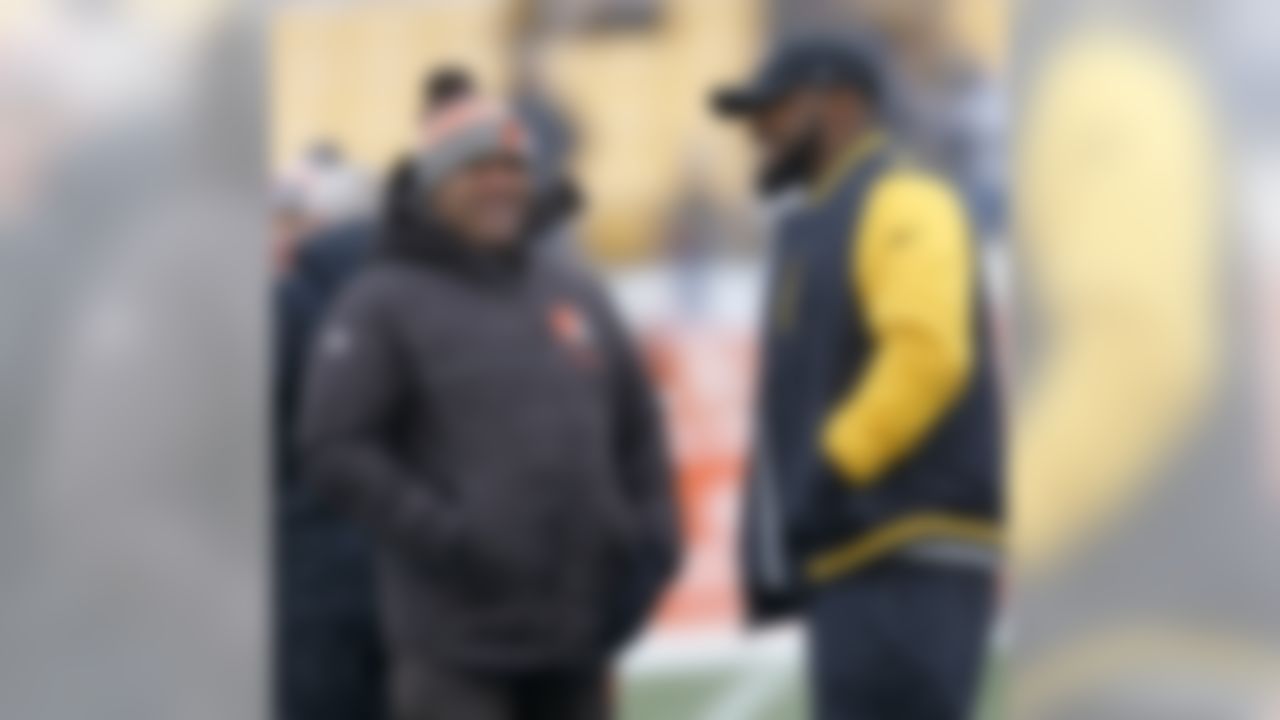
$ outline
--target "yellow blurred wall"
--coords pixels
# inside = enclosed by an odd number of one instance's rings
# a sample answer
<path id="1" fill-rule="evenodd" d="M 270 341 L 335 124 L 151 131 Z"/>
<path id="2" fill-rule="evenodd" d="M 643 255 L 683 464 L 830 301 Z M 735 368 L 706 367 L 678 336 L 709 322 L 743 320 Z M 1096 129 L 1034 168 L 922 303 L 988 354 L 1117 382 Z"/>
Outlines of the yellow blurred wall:
<path id="1" fill-rule="evenodd" d="M 271 89 L 273 166 L 277 171 L 287 167 L 311 141 L 322 137 L 337 140 L 354 160 L 372 168 L 383 168 L 412 141 L 420 78 L 424 69 L 446 61 L 465 64 L 488 85 L 499 83 L 503 75 L 500 55 L 502 4 L 493 0 L 471 0 L 467 2 L 422 3 L 374 1 L 337 5 L 292 5 L 277 12 L 271 27 Z"/>
<path id="2" fill-rule="evenodd" d="M 578 173 L 590 199 L 583 226 L 585 243 L 601 259 L 624 260 L 642 258 L 656 249 L 671 201 L 688 175 L 701 175 L 727 203 L 745 201 L 748 156 L 740 133 L 715 122 L 706 109 L 706 94 L 715 83 L 739 77 L 754 59 L 761 33 L 757 0 L 698 0 L 694 2 L 669 2 L 661 23 L 652 31 L 564 37 L 548 50 L 548 70 L 554 92 L 579 131 Z M 421 71 L 442 61 L 460 62 L 478 74 L 486 88 L 502 88 L 507 80 L 505 34 L 511 4 L 492 0 L 461 2 L 396 2 L 386 0 L 338 6 L 294 6 L 280 11 L 271 26 L 272 167 L 279 173 L 315 138 L 333 138 L 358 162 L 379 170 L 410 144 Z"/>
<path id="3" fill-rule="evenodd" d="M 708 111 L 707 98 L 713 86 L 742 77 L 754 63 L 761 33 L 759 4 L 740 0 L 699 0 L 695 2 L 668 2 L 664 26 L 654 35 L 589 36 L 562 44 L 552 58 L 551 72 L 563 101 L 579 120 L 582 132 L 578 171 L 592 199 L 585 226 L 589 246 L 605 259 L 628 260 L 649 254 L 661 234 L 675 199 L 695 179 L 705 182 L 724 204 L 741 206 L 748 197 L 749 157 L 741 131 L 716 120 Z"/>
<path id="4" fill-rule="evenodd" d="M 577 174 L 590 198 L 582 236 L 597 258 L 623 261 L 646 257 L 656 249 L 674 200 L 694 176 L 708 184 L 717 198 L 731 207 L 744 205 L 749 197 L 750 160 L 741 131 L 716 121 L 707 110 L 706 97 L 712 86 L 747 74 L 759 51 L 767 12 L 761 0 L 667 0 L 659 24 L 647 31 L 559 36 L 546 53 L 547 69 L 553 90 L 578 130 Z M 337 140 L 357 162 L 379 171 L 410 144 L 422 70 L 444 61 L 463 63 L 478 75 L 486 88 L 502 89 L 508 78 L 508 26 L 515 7 L 505 0 L 364 0 L 345 4 L 291 5 L 277 12 L 271 27 L 272 167 L 279 173 L 312 141 L 321 137 Z M 957 0 L 950 7 L 963 43 L 997 67 L 1003 56 L 1006 0 Z"/>
<path id="5" fill-rule="evenodd" d="M 972 53 L 985 66 L 996 71 L 1001 70 L 1007 61 L 1009 24 L 1011 17 L 1011 5 L 1017 0 L 953 0 L 948 9 L 948 22 L 954 29 L 960 45 Z"/>

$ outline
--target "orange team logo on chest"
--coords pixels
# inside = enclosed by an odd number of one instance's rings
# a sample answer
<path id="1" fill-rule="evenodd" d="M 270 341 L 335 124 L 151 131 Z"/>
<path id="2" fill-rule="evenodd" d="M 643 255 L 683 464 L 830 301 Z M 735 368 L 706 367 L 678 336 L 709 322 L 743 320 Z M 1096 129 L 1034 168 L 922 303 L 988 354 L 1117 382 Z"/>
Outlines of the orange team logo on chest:
<path id="1" fill-rule="evenodd" d="M 591 326 L 584 312 L 574 303 L 566 301 L 557 301 L 550 306 L 548 314 L 549 325 L 554 337 L 580 360 L 593 363 L 596 359 Z"/>

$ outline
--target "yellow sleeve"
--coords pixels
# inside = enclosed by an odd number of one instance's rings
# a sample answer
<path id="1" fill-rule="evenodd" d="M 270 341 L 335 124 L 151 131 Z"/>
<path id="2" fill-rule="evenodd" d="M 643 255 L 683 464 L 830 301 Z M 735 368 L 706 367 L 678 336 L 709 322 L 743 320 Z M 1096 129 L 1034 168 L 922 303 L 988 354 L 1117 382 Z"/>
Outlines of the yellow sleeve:
<path id="1" fill-rule="evenodd" d="M 957 196 L 941 181 L 923 174 L 900 172 L 886 178 L 873 190 L 861 223 L 855 229 L 850 285 L 872 336 L 872 357 L 843 400 L 826 420 L 820 439 L 821 449 L 832 464 L 855 486 L 869 486 L 920 443 L 966 385 L 973 361 L 971 311 L 974 269 L 965 212 Z"/>

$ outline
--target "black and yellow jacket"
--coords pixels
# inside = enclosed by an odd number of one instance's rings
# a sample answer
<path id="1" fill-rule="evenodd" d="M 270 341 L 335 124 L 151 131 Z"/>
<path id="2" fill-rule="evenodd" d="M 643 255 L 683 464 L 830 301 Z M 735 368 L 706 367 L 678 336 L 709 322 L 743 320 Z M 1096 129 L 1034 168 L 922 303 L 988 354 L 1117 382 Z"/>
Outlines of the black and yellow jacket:
<path id="1" fill-rule="evenodd" d="M 777 238 L 766 327 L 757 450 L 744 537 L 749 591 L 755 616 L 768 616 L 802 598 L 805 589 L 857 571 L 907 547 L 933 541 L 994 545 L 998 539 L 1002 450 L 994 365 L 989 348 L 975 246 L 962 201 L 942 179 L 895 162 L 883 140 L 875 135 L 854 145 L 814 190 L 807 204 L 782 222 Z"/>

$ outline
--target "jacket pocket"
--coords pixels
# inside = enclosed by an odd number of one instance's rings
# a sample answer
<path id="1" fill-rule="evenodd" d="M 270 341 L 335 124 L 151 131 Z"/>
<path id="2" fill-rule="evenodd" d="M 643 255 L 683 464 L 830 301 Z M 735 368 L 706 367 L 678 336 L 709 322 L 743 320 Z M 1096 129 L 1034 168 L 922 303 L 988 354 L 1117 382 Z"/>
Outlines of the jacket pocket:
<path id="1" fill-rule="evenodd" d="M 565 536 L 574 518 L 557 518 L 554 509 L 523 495 L 483 506 L 470 506 L 453 565 L 454 577 L 462 594 L 477 602 L 488 604 L 522 602 L 532 597 L 545 597 L 553 592 L 564 571 L 563 565 L 571 560 L 565 554 L 571 547 Z"/>
<path id="2" fill-rule="evenodd" d="M 787 525 L 794 530 L 793 535 L 804 546 L 827 542 L 833 537 L 846 533 L 860 506 L 869 501 L 869 492 L 850 485 L 842 480 L 837 471 L 823 455 L 816 453 L 804 464 L 804 470 L 798 474 L 795 492 L 797 496 Z"/>

